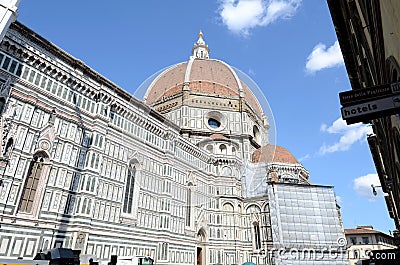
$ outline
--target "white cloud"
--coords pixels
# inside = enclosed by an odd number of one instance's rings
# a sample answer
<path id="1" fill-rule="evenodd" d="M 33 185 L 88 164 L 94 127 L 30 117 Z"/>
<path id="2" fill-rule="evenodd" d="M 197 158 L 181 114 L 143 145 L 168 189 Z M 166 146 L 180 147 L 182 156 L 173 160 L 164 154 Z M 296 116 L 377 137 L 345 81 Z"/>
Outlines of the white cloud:
<path id="1" fill-rule="evenodd" d="M 382 197 L 383 193 L 380 187 L 375 188 L 376 192 L 377 192 L 377 196 L 374 196 L 373 191 L 371 185 L 378 186 L 380 186 L 380 183 L 379 178 L 377 174 L 367 174 L 367 175 L 359 177 L 353 180 L 353 188 L 359 195 L 364 197 L 368 199 L 368 200 L 372 202 L 373 201 L 378 197 Z"/>
<path id="2" fill-rule="evenodd" d="M 297 160 L 300 162 L 302 162 L 309 159 L 311 157 L 310 154 L 307 154 Z"/>
<path id="3" fill-rule="evenodd" d="M 352 145 L 363 140 L 365 140 L 365 136 L 372 133 L 372 128 L 364 124 L 360 123 L 349 125 L 348 126 L 342 118 L 338 118 L 333 124 L 329 126 L 323 123 L 320 128 L 321 131 L 326 132 L 330 134 L 336 134 L 341 135 L 339 139 L 336 143 L 329 145 L 324 144 L 320 149 L 320 153 L 323 154 L 349 150 Z"/>
<path id="4" fill-rule="evenodd" d="M 293 16 L 300 5 L 302 0 L 219 0 L 220 4 L 218 11 L 223 23 L 227 26 L 229 30 L 237 34 L 240 34 L 245 36 L 249 34 L 249 30 L 258 26 L 265 26 L 281 18 L 283 19 L 287 19 Z"/>
<path id="5" fill-rule="evenodd" d="M 336 41 L 331 47 L 327 48 L 324 44 L 320 43 L 316 45 L 310 55 L 308 56 L 306 64 L 306 71 L 309 73 L 314 73 L 323 69 L 328 68 L 336 67 L 344 65 L 343 57 L 340 48 L 338 41 Z"/>

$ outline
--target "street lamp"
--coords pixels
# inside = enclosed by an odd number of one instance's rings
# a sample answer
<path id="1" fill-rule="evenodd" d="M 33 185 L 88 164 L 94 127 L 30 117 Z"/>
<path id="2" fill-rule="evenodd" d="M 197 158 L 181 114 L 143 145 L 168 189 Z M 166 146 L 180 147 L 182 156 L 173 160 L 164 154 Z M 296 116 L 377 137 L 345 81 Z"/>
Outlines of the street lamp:
<path id="1" fill-rule="evenodd" d="M 374 186 L 372 183 L 371 185 L 372 191 L 374 196 L 377 196 L 377 193 L 376 188 L 381 187 L 383 186 Z"/>

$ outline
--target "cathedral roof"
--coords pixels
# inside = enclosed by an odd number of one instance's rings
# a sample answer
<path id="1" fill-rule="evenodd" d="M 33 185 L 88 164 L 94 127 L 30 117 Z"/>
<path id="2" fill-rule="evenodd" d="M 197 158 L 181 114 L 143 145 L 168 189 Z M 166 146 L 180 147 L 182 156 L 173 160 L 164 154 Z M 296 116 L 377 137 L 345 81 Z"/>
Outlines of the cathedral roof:
<path id="1" fill-rule="evenodd" d="M 284 147 L 271 145 L 267 145 L 261 147 L 255 151 L 252 155 L 252 161 L 253 163 L 264 162 L 268 163 L 270 162 L 274 162 L 292 164 L 299 164 L 298 160 L 286 149 Z"/>
<path id="2" fill-rule="evenodd" d="M 185 90 L 189 90 L 193 94 L 199 93 L 203 95 L 205 94 L 213 96 L 217 95 L 222 96 L 236 98 L 242 97 L 255 113 L 262 117 L 263 112 L 259 102 L 247 84 L 239 78 L 237 71 L 232 67 L 223 61 L 209 58 L 209 50 L 208 46 L 203 39 L 203 35 L 201 31 L 199 35 L 199 40 L 195 43 L 192 51 L 192 55 L 188 61 L 176 64 L 168 68 L 156 76 L 148 88 L 144 98 L 146 103 L 150 105 L 161 101 L 166 98 L 176 95 Z"/>

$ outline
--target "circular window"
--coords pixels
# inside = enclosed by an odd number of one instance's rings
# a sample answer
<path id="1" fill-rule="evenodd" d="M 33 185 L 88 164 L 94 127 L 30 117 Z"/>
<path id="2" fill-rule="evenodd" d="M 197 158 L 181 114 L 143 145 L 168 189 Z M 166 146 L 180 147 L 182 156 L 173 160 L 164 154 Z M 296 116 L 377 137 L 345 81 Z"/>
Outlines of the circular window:
<path id="1" fill-rule="evenodd" d="M 204 114 L 204 118 L 203 119 L 205 127 L 213 131 L 219 131 L 223 130 L 226 126 L 227 122 L 227 119 L 225 115 L 218 111 L 211 111 Z"/>
<path id="2" fill-rule="evenodd" d="M 217 120 L 213 118 L 209 118 L 208 120 L 208 124 L 211 128 L 216 129 L 220 127 L 221 125 L 221 123 Z"/>

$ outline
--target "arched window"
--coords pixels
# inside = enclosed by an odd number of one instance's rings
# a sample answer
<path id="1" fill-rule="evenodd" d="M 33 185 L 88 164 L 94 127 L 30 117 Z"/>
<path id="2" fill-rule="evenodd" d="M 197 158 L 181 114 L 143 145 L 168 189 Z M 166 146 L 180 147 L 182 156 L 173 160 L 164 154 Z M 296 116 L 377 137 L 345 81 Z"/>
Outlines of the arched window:
<path id="1" fill-rule="evenodd" d="M 254 233 L 255 247 L 256 249 L 260 249 L 261 247 L 261 239 L 259 223 L 255 222 L 253 223 Z"/>
<path id="2" fill-rule="evenodd" d="M 133 199 L 133 195 L 135 183 L 136 167 L 135 162 L 131 161 L 128 167 L 127 174 L 126 182 L 124 199 L 123 212 L 126 213 L 131 214 L 132 212 Z"/>
<path id="3" fill-rule="evenodd" d="M 224 211 L 229 212 L 229 213 L 234 212 L 234 208 L 232 204 L 230 203 L 225 203 L 223 206 Z"/>
<path id="4" fill-rule="evenodd" d="M 260 132 L 257 126 L 255 124 L 253 127 L 253 135 L 254 139 L 258 144 L 260 140 Z"/>
<path id="5" fill-rule="evenodd" d="M 165 243 L 162 243 L 160 247 L 159 258 L 161 260 L 167 260 L 168 258 L 168 243 L 164 242 Z"/>
<path id="6" fill-rule="evenodd" d="M 44 154 L 40 153 L 36 154 L 30 164 L 27 175 L 25 181 L 22 193 L 21 202 L 20 200 L 18 211 L 21 212 L 32 213 L 32 208 L 36 193 L 41 174 L 44 164 L 45 157 Z"/>
<path id="7" fill-rule="evenodd" d="M 261 211 L 260 207 L 257 207 L 259 206 L 253 204 L 253 205 L 248 206 L 246 210 L 246 213 L 249 214 L 256 213 L 260 213 Z"/>
<path id="8" fill-rule="evenodd" d="M 187 190 L 187 194 L 186 205 L 187 203 L 186 210 L 186 226 L 190 226 L 191 224 L 191 217 L 192 205 L 191 207 L 192 201 L 192 189 L 191 191 L 193 184 L 190 182 L 189 182 Z"/>
<path id="9" fill-rule="evenodd" d="M 227 148 L 225 144 L 221 144 L 219 147 L 221 155 L 222 154 L 226 154 Z"/>

